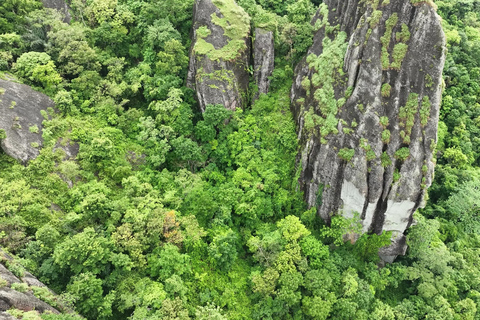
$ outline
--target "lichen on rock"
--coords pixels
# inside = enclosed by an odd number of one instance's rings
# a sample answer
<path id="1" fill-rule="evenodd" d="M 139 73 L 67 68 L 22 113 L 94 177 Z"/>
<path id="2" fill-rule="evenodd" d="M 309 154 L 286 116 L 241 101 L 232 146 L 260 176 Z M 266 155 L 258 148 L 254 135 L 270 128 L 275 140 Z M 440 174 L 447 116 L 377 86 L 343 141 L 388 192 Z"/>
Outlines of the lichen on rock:
<path id="1" fill-rule="evenodd" d="M 327 0 L 321 6 L 312 22 L 317 29 L 312 46 L 303 60 L 297 65 L 291 96 L 301 150 L 297 161 L 302 170 L 299 181 L 309 206 L 316 206 L 320 216 L 329 224 L 332 215 L 339 213 L 350 219 L 358 212 L 364 232 L 392 232 L 392 245 L 381 250 L 380 254 L 385 261 L 391 261 L 406 249 L 403 233 L 411 225 L 413 212 L 422 205 L 428 187 L 432 181 L 434 164 L 431 144 L 435 146 L 441 93 L 442 72 L 445 59 L 445 39 L 439 18 L 434 8 L 425 1 L 412 4 L 410 0 L 392 1 Z"/>

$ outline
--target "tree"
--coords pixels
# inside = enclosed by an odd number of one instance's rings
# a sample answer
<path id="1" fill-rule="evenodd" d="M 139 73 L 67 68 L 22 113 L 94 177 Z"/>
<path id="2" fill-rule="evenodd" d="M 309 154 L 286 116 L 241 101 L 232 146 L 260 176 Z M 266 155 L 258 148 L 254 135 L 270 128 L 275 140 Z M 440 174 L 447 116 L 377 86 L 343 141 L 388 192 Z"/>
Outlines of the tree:
<path id="1" fill-rule="evenodd" d="M 109 319 L 112 314 L 112 310 L 111 309 L 114 296 L 112 292 L 105 297 L 103 296 L 102 281 L 94 275 L 90 273 L 82 273 L 72 278 L 71 282 L 67 287 L 68 294 L 71 294 L 76 301 L 76 310 L 80 313 L 90 318 L 101 319 Z"/>
<path id="2" fill-rule="evenodd" d="M 22 54 L 14 65 L 13 70 L 17 72 L 18 75 L 29 80 L 32 84 L 41 86 L 51 93 L 54 91 L 53 88 L 62 82 L 62 79 L 56 70 L 54 63 L 49 55 L 43 52 L 29 52 Z"/>

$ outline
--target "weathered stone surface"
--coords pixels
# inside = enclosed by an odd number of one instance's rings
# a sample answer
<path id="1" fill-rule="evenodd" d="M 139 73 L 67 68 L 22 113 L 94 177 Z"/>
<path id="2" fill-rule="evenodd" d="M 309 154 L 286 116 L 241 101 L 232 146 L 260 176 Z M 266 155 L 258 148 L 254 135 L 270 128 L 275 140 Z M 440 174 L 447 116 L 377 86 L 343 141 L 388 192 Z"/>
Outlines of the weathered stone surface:
<path id="1" fill-rule="evenodd" d="M 45 8 L 49 8 L 54 9 L 61 13 L 64 16 L 63 21 L 66 23 L 70 23 L 71 17 L 69 10 L 71 9 L 69 7 L 65 0 L 41 0 Z"/>
<path id="2" fill-rule="evenodd" d="M 43 142 L 42 135 L 42 122 L 44 119 L 40 112 L 54 106 L 54 102 L 50 98 L 43 94 L 35 91 L 27 85 L 20 84 L 10 81 L 0 79 L 0 93 L 0 129 L 4 130 L 6 135 L 6 139 L 1 139 L 1 146 L 5 153 L 18 160 L 24 163 L 37 157 Z"/>
<path id="3" fill-rule="evenodd" d="M 296 118 L 298 134 L 302 149 L 297 160 L 302 169 L 299 182 L 309 206 L 316 206 L 321 217 L 329 224 L 332 214 L 339 213 L 350 218 L 357 212 L 364 232 L 392 231 L 392 245 L 381 250 L 380 255 L 386 261 L 392 261 L 399 254 L 404 254 L 406 248 L 403 233 L 411 225 L 413 212 L 421 206 L 428 187 L 432 181 L 434 167 L 433 154 L 437 138 L 437 129 L 442 81 L 441 76 L 445 59 L 445 40 L 439 17 L 427 1 L 412 5 L 410 0 L 389 1 L 386 5 L 379 1 L 377 7 L 358 0 L 326 0 L 312 22 L 319 28 L 306 58 L 297 66 L 291 94 L 293 112 Z"/>
<path id="4" fill-rule="evenodd" d="M 194 10 L 193 38 L 190 53 L 190 62 L 187 82 L 188 86 L 196 90 L 201 110 L 204 111 L 207 104 L 223 104 L 227 109 L 234 110 L 246 104 L 245 97 L 248 87 L 249 78 L 248 69 L 250 53 L 250 41 L 249 37 L 250 29 L 250 19 L 246 12 L 232 0 L 196 0 Z"/>
<path id="5" fill-rule="evenodd" d="M 257 100 L 260 94 L 268 94 L 270 83 L 269 77 L 271 77 L 274 69 L 274 39 L 273 32 L 265 30 L 261 28 L 255 28 L 254 55 L 254 73 L 255 81 L 258 87 L 258 91 L 252 99 Z"/>
<path id="6" fill-rule="evenodd" d="M 21 281 L 10 271 L 2 264 L 0 264 L 0 276 L 3 280 L 7 281 L 7 285 L 9 286 L 13 283 L 20 283 Z"/>
<path id="7" fill-rule="evenodd" d="M 18 310 L 27 311 L 36 310 L 42 313 L 48 310 L 54 313 L 59 313 L 58 311 L 46 303 L 37 298 L 31 293 L 24 293 L 13 290 L 14 289 L 3 287 L 5 288 L 0 288 L 0 311 L 5 311 L 11 308 L 20 309 Z"/>

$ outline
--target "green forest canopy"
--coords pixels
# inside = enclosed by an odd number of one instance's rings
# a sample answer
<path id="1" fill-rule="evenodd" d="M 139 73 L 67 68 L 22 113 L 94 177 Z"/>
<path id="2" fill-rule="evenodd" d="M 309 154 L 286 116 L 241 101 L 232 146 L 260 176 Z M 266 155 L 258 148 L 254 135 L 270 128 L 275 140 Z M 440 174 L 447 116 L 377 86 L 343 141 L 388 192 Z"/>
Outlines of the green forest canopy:
<path id="1" fill-rule="evenodd" d="M 3 0 L 0 4 L 0 69 L 53 98 L 60 112 L 50 111 L 43 130 L 44 146 L 39 156 L 25 167 L 0 152 L 0 246 L 17 256 L 18 261 L 89 319 L 480 319 L 480 3 L 473 0 L 435 0 L 447 36 L 448 52 L 444 74 L 445 86 L 440 118 L 435 181 L 429 191 L 429 204 L 416 217 L 417 223 L 408 233 L 409 252 L 394 263 L 378 269 L 377 249 L 388 242 L 388 235 L 364 235 L 353 245 L 342 240 L 343 233 L 356 228 L 355 223 L 336 216 L 327 229 L 312 210 L 307 210 L 296 187 L 295 161 L 297 142 L 288 97 L 293 72 L 292 67 L 306 52 L 312 41 L 310 19 L 321 1 L 238 0 L 239 4 L 253 17 L 252 23 L 275 31 L 276 64 L 270 93 L 245 110 L 229 111 L 220 106 L 208 106 L 204 114 L 199 113 L 192 91 L 184 86 L 187 68 L 193 0 L 71 0 L 73 23 L 66 25 L 55 11 L 43 9 L 38 0 Z M 70 160 L 54 145 L 76 142 L 81 146 L 76 161 Z M 68 315 L 42 315 L 43 319 L 75 319 Z"/>

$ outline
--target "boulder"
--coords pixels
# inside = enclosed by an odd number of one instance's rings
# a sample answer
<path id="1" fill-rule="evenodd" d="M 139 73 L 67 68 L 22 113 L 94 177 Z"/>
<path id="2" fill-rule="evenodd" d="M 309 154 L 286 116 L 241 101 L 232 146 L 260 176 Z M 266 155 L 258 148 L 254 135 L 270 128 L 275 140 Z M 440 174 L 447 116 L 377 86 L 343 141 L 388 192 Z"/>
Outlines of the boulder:
<path id="1" fill-rule="evenodd" d="M 43 143 L 42 134 L 42 122 L 44 119 L 40 111 L 46 111 L 47 108 L 54 107 L 54 102 L 47 96 L 32 89 L 31 87 L 11 81 L 0 79 L 0 145 L 5 153 L 25 164 L 30 160 L 36 158 Z"/>
<path id="2" fill-rule="evenodd" d="M 413 222 L 412 215 L 422 204 L 433 177 L 434 161 L 433 157 L 437 139 L 437 128 L 442 87 L 442 72 L 445 60 L 446 46 L 440 20 L 431 1 L 413 2 L 409 0 L 388 1 L 326 0 L 320 7 L 312 22 L 316 30 L 312 47 L 296 68 L 291 94 L 292 108 L 295 117 L 301 150 L 298 156 L 298 164 L 302 168 L 299 183 L 309 207 L 315 206 L 319 214 L 328 224 L 334 214 L 356 219 L 361 223 L 363 231 L 380 234 L 384 231 L 392 231 L 392 245 L 380 250 L 380 256 L 389 263 L 399 254 L 404 254 L 406 247 L 404 232 Z"/>
<path id="3" fill-rule="evenodd" d="M 250 19 L 247 13 L 232 0 L 196 0 L 194 8 L 193 32 L 192 46 L 190 52 L 190 61 L 187 81 L 187 85 L 196 90 L 199 104 L 203 112 L 207 104 L 221 104 L 231 110 L 244 106 L 249 82 L 249 74 L 248 70 L 250 54 Z"/>
<path id="4" fill-rule="evenodd" d="M 258 99 L 259 95 L 268 93 L 270 84 L 270 78 L 272 75 L 274 68 L 274 39 L 273 32 L 260 28 L 256 28 L 255 31 L 254 51 L 254 77 L 259 91 L 254 96 L 254 100 Z"/>

